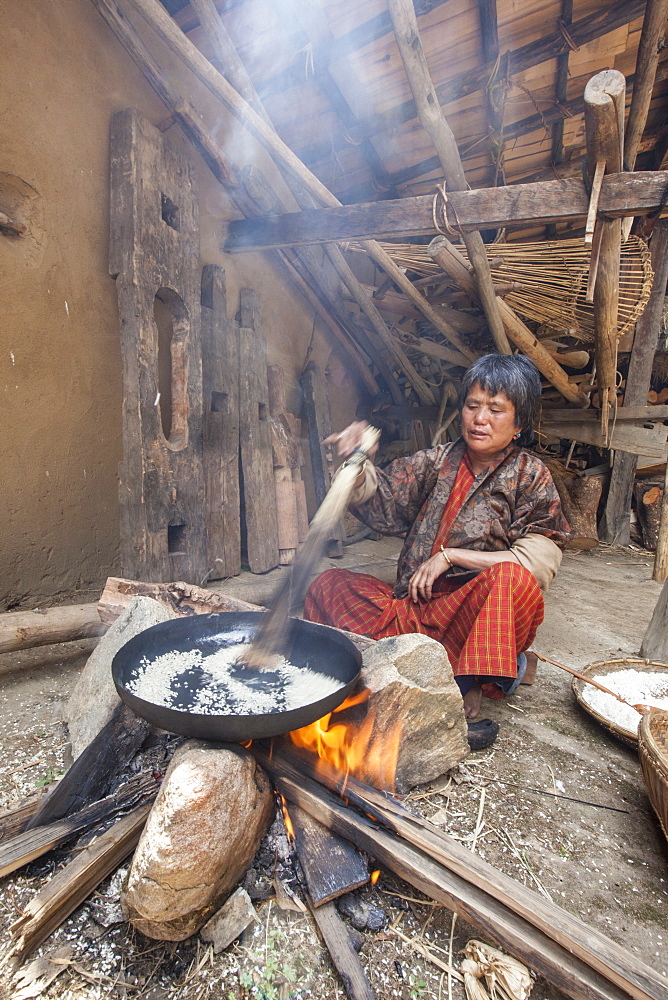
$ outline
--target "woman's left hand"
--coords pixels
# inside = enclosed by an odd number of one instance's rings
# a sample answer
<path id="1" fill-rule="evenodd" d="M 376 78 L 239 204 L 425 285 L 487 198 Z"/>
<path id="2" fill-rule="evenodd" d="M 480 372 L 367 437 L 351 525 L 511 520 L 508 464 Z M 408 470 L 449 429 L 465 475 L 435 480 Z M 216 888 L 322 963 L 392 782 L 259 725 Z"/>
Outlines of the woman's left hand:
<path id="1" fill-rule="evenodd" d="M 447 571 L 450 565 L 440 551 L 423 563 L 410 578 L 407 591 L 412 602 L 417 603 L 420 599 L 431 600 L 433 584 L 437 578 Z"/>

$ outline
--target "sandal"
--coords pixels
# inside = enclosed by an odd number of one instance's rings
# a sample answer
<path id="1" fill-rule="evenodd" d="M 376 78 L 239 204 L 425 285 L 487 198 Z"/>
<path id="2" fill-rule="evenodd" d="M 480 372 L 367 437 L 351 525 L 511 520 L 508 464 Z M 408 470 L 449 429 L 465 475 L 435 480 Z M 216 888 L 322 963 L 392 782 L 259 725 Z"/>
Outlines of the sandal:
<path id="1" fill-rule="evenodd" d="M 484 749 L 493 744 L 498 735 L 499 729 L 499 724 L 491 719 L 484 719 L 477 721 L 467 723 L 467 737 L 470 749 L 474 751 Z"/>

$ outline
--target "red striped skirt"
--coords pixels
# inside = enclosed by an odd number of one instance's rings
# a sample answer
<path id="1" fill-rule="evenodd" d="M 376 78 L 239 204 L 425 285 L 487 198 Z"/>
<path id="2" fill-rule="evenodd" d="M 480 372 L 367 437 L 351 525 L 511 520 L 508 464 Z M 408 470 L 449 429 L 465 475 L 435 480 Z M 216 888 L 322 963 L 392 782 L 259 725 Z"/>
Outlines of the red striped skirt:
<path id="1" fill-rule="evenodd" d="M 378 639 L 408 633 L 422 633 L 442 643 L 448 653 L 455 676 L 463 675 L 517 677 L 517 654 L 529 648 L 544 617 L 543 598 L 535 578 L 529 571 L 515 563 L 502 562 L 480 572 L 472 579 L 459 585 L 452 581 L 439 581 L 441 590 L 430 599 L 414 603 L 408 598 L 393 598 L 391 586 L 369 575 L 338 569 L 327 570 L 314 580 L 306 595 L 304 613 L 306 619 Z"/>

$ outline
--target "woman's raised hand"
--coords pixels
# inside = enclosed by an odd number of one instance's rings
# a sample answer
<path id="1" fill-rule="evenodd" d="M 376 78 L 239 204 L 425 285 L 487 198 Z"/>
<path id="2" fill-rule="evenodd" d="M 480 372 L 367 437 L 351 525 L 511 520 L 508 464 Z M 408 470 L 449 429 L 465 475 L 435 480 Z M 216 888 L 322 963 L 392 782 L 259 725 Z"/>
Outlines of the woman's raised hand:
<path id="1" fill-rule="evenodd" d="M 413 603 L 418 603 L 419 599 L 431 600 L 433 585 L 437 578 L 447 571 L 449 565 L 444 558 L 443 554 L 439 551 L 424 562 L 415 572 L 409 580 L 408 589 L 409 597 Z"/>
<path id="2" fill-rule="evenodd" d="M 361 446 L 363 433 L 369 426 L 368 421 L 355 421 L 349 425 L 342 431 L 331 435 L 324 439 L 323 444 L 331 444 L 336 446 L 337 453 L 341 458 L 346 459 L 356 450 Z M 373 458 L 378 449 L 377 443 L 369 451 L 369 458 Z"/>

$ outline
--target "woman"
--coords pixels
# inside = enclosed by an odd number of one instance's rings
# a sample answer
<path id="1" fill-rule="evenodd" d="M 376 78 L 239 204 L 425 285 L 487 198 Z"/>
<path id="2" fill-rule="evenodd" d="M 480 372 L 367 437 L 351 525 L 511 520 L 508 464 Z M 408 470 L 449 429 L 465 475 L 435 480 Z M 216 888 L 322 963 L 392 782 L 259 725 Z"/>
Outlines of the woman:
<path id="1" fill-rule="evenodd" d="M 350 509 L 367 525 L 383 534 L 406 535 L 393 588 L 369 575 L 330 569 L 315 580 L 307 592 L 304 615 L 308 619 L 378 638 L 412 632 L 425 633 L 445 645 L 463 698 L 467 720 L 476 719 L 483 694 L 496 699 L 513 692 L 518 683 L 518 662 L 527 664 L 520 655 L 529 648 L 544 615 L 541 588 L 546 590 L 557 569 L 570 534 L 549 469 L 536 457 L 521 448 L 520 439 L 530 440 L 538 411 L 541 386 L 537 369 L 522 355 L 486 355 L 470 366 L 463 380 L 460 401 L 462 438 L 394 461 L 382 471 L 368 462 L 355 483 Z M 365 423 L 357 422 L 326 440 L 337 445 L 339 455 L 346 459 L 359 445 Z M 492 726 L 488 719 L 476 726 Z"/>

